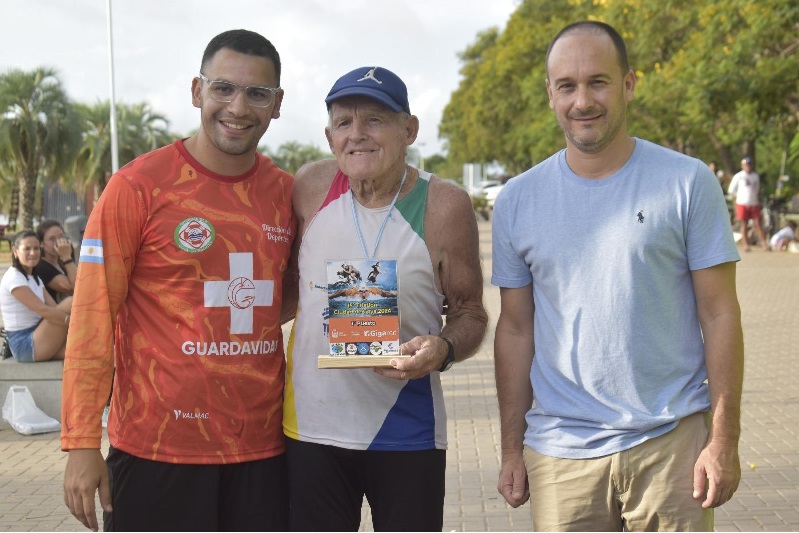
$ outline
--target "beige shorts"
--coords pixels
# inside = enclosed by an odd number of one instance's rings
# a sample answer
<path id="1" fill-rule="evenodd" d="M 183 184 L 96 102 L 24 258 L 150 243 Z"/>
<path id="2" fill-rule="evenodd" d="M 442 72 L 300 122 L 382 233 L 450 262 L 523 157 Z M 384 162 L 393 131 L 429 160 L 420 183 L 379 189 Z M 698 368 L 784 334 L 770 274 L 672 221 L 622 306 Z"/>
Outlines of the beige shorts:
<path id="1" fill-rule="evenodd" d="M 697 413 L 683 419 L 672 431 L 627 450 L 610 455 L 592 459 L 564 459 L 544 456 L 525 446 L 524 457 L 528 473 L 533 529 L 537 531 L 713 531 L 713 510 L 700 507 L 703 500 L 693 499 L 693 467 L 707 440 L 709 421 L 707 413 Z"/>

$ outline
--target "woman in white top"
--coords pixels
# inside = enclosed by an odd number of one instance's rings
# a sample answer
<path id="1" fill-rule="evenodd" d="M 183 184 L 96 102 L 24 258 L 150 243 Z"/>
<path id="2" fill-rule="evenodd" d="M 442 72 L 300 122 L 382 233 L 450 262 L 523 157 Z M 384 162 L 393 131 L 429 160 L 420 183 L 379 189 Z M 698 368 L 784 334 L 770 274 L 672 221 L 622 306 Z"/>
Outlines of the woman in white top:
<path id="1" fill-rule="evenodd" d="M 33 270 L 40 260 L 42 254 L 39 240 L 35 232 L 28 230 L 23 230 L 15 236 L 12 248 L 12 266 L 5 272 L 0 283 L 0 306 L 11 352 L 15 359 L 20 362 L 36 362 L 64 358 L 67 331 L 72 302 L 71 296 L 57 304 L 46 290 L 41 280 L 33 274 Z"/>

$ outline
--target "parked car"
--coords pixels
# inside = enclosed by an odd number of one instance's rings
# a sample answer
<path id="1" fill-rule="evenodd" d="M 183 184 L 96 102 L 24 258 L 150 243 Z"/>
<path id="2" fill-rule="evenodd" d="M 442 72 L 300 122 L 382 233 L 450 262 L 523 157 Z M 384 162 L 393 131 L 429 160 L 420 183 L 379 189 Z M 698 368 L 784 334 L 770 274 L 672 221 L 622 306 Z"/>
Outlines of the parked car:
<path id="1" fill-rule="evenodd" d="M 481 194 L 485 196 L 489 208 L 493 209 L 495 199 L 504 186 L 504 184 L 498 182 L 498 183 L 490 185 L 483 187 Z"/>

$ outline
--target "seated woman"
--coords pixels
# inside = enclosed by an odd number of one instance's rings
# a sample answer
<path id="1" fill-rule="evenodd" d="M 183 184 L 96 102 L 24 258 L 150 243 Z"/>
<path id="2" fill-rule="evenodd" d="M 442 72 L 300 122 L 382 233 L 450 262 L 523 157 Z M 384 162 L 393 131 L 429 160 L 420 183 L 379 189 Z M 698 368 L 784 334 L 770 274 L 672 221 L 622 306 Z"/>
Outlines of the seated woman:
<path id="1" fill-rule="evenodd" d="M 5 273 L 0 281 L 0 306 L 12 355 L 18 362 L 36 362 L 64 358 L 65 345 L 72 302 L 72 296 L 57 304 L 44 288 L 44 284 L 32 273 L 41 256 L 40 242 L 35 232 L 28 230 L 23 230 L 16 235 L 12 247 L 12 265 Z"/>
<path id="2" fill-rule="evenodd" d="M 73 293 L 77 270 L 77 266 L 73 258 L 73 250 L 71 242 L 65 234 L 62 224 L 56 220 L 49 219 L 41 222 L 37 230 L 37 235 L 42 247 L 42 256 L 40 261 L 34 269 L 34 274 L 41 279 L 47 290 L 56 302 L 60 302 Z"/>

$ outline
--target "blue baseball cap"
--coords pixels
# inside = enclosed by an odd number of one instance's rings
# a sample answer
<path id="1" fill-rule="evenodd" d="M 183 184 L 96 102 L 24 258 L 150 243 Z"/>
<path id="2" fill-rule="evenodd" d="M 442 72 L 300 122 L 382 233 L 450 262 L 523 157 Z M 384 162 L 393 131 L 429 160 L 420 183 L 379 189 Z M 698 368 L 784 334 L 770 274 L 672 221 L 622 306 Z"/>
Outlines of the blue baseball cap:
<path id="1" fill-rule="evenodd" d="M 351 71 L 338 79 L 332 87 L 325 100 L 328 110 L 333 102 L 342 98 L 350 96 L 363 96 L 374 100 L 396 112 L 410 112 L 406 85 L 398 76 L 389 70 L 381 67 L 362 67 Z"/>

